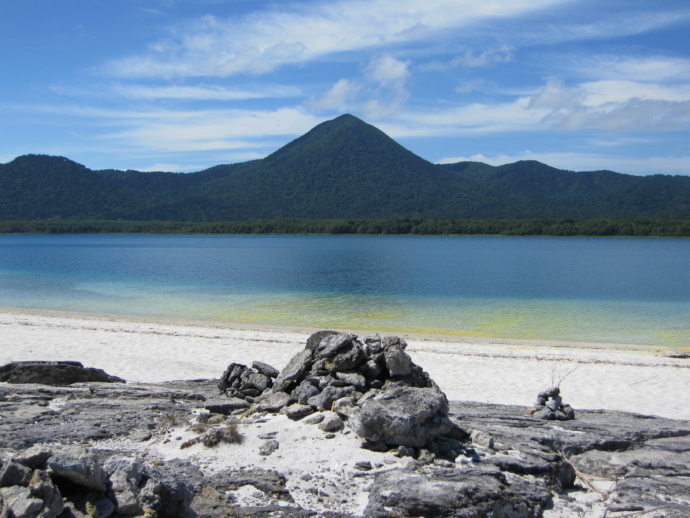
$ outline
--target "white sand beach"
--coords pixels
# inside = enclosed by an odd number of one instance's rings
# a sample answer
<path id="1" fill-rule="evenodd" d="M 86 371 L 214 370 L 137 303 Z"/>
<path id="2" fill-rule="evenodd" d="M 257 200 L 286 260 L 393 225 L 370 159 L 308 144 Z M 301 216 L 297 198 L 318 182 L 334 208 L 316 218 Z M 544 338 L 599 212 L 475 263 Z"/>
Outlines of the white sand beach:
<path id="1" fill-rule="evenodd" d="M 427 371 L 451 400 L 462 400 L 527 406 L 533 403 L 537 393 L 560 381 L 564 401 L 579 409 L 598 409 L 619 410 L 685 420 L 690 419 L 690 359 L 670 357 L 682 351 L 656 347 L 540 342 L 421 336 L 403 336 L 409 343 L 407 350 L 413 360 Z M 230 362 L 249 364 L 256 359 L 280 369 L 303 347 L 309 334 L 318 329 L 259 329 L 200 322 L 173 322 L 143 318 L 69 313 L 0 307 L 0 364 L 23 360 L 75 360 L 133 382 L 155 382 L 184 379 L 218 378 Z"/>

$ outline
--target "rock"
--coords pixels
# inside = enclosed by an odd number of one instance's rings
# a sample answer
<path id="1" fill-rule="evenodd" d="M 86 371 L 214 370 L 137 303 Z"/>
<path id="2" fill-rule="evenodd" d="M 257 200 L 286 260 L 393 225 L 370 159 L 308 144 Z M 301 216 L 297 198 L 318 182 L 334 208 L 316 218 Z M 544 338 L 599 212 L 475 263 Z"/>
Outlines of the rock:
<path id="1" fill-rule="evenodd" d="M 372 380 L 378 377 L 383 372 L 383 368 L 374 360 L 370 359 L 359 368 L 366 380 Z"/>
<path id="2" fill-rule="evenodd" d="M 308 424 L 312 425 L 321 423 L 324 419 L 325 417 L 324 413 L 317 413 L 305 418 L 302 422 L 306 424 Z"/>
<path id="3" fill-rule="evenodd" d="M 448 416 L 448 404 L 444 394 L 433 389 L 406 387 L 400 387 L 389 391 L 385 391 L 366 401 L 351 416 L 349 422 L 352 429 L 360 437 L 373 442 L 381 440 L 390 445 L 402 445 L 418 448 L 424 446 L 436 437 L 444 434 L 451 430 L 452 424 Z"/>
<path id="4" fill-rule="evenodd" d="M 355 391 L 354 387 L 350 386 L 338 387 L 331 385 L 329 385 L 320 393 L 308 399 L 307 403 L 312 406 L 326 410 L 330 410 L 336 400 L 352 395 Z"/>
<path id="5" fill-rule="evenodd" d="M 297 404 L 293 404 L 287 407 L 284 407 L 285 414 L 288 418 L 293 420 L 297 420 L 314 413 L 314 409 L 309 405 Z"/>
<path id="6" fill-rule="evenodd" d="M 52 449 L 44 445 L 35 445 L 26 449 L 14 456 L 15 460 L 33 469 L 44 468 L 45 463 L 52 454 Z"/>
<path id="7" fill-rule="evenodd" d="M 419 516 L 444 518 L 469 516 L 476 517 L 484 516 L 501 517 L 538 517 L 551 500 L 550 493 L 546 490 L 528 482 L 511 481 L 510 485 L 502 474 L 468 473 L 453 469 L 432 468 L 429 474 L 406 470 L 394 470 L 376 475 L 370 491 L 369 501 L 364 513 L 365 518 L 381 518 L 393 516 Z"/>
<path id="8" fill-rule="evenodd" d="M 384 355 L 386 368 L 388 369 L 391 377 L 404 376 L 409 375 L 411 372 L 412 361 L 409 355 L 405 352 L 401 346 L 397 345 L 393 345 L 385 349 Z"/>
<path id="9" fill-rule="evenodd" d="M 42 518 L 51 518 L 60 515 L 64 509 L 63 497 L 58 489 L 54 484 L 48 472 L 44 470 L 36 470 L 33 475 L 29 485 L 29 489 L 33 497 L 40 498 L 43 502 L 43 507 L 39 516 Z"/>
<path id="10" fill-rule="evenodd" d="M 358 391 L 364 391 L 366 388 L 366 381 L 365 377 L 361 374 L 356 372 L 337 372 L 336 375 L 337 379 L 345 383 L 354 387 Z"/>
<path id="11" fill-rule="evenodd" d="M 362 349 L 356 341 L 350 341 L 334 355 L 326 357 L 320 360 L 319 364 L 325 369 L 332 372 L 347 371 L 357 368 L 367 359 Z"/>
<path id="12" fill-rule="evenodd" d="M 283 369 L 275 380 L 273 388 L 274 392 L 289 390 L 293 384 L 307 372 L 312 363 L 312 351 L 308 349 L 304 349 L 295 355 L 289 362 L 287 366 Z"/>
<path id="13" fill-rule="evenodd" d="M 397 457 L 415 457 L 417 453 L 415 449 L 405 446 L 399 446 L 395 454 L 396 454 Z"/>
<path id="14" fill-rule="evenodd" d="M 263 456 L 269 456 L 279 448 L 279 442 L 274 439 L 265 442 L 264 444 L 260 446 L 259 450 L 259 454 Z"/>
<path id="15" fill-rule="evenodd" d="M 4 458 L 0 457 L 0 487 L 19 486 L 28 486 L 32 473 L 31 469 L 17 461 L 9 458 Z"/>
<path id="16" fill-rule="evenodd" d="M 13 486 L 11 487 L 0 488 L 0 503 L 4 503 L 5 508 L 10 512 L 4 516 L 9 516 L 19 518 L 32 518 L 37 516 L 44 507 L 44 503 L 41 499 L 33 497 L 28 487 Z"/>
<path id="17" fill-rule="evenodd" d="M 326 432 L 331 432 L 339 430 L 343 427 L 343 421 L 336 413 L 332 412 L 324 412 L 324 418 L 321 423 L 318 424 L 319 429 Z"/>
<path id="18" fill-rule="evenodd" d="M 57 477 L 66 479 L 77 485 L 100 492 L 106 492 L 106 475 L 93 451 L 80 447 L 65 447 L 53 455 L 48 461 L 48 466 L 52 474 Z"/>
<path id="19" fill-rule="evenodd" d="M 220 392 L 224 393 L 235 384 L 235 388 L 239 387 L 238 386 L 237 381 L 239 380 L 241 375 L 247 368 L 245 365 L 236 363 L 231 363 L 226 369 L 219 379 L 218 387 Z"/>
<path id="20" fill-rule="evenodd" d="M 311 351 L 313 351 L 319 346 L 322 339 L 331 335 L 336 335 L 341 334 L 336 331 L 328 330 L 321 330 L 323 331 L 318 331 L 312 334 L 307 340 L 305 348 Z"/>
<path id="21" fill-rule="evenodd" d="M 259 394 L 271 386 L 272 383 L 271 378 L 263 374 L 256 372 L 251 372 L 250 370 L 246 377 L 247 382 L 249 385 L 257 390 Z"/>
<path id="22" fill-rule="evenodd" d="M 25 384 L 34 383 L 55 386 L 63 386 L 85 382 L 120 383 L 126 383 L 123 379 L 109 375 L 101 369 L 93 368 L 85 368 L 80 362 L 72 361 L 24 361 L 20 362 L 13 362 L 0 367 L 0 382 L 5 382 L 13 384 Z"/>
<path id="23" fill-rule="evenodd" d="M 361 471 L 369 471 L 373 469 L 373 467 L 370 461 L 359 461 L 355 463 L 354 468 Z"/>
<path id="24" fill-rule="evenodd" d="M 284 392 L 276 391 L 269 394 L 258 403 L 258 410 L 270 412 L 278 412 L 285 406 L 289 404 L 292 400 L 291 396 Z"/>
<path id="25" fill-rule="evenodd" d="M 473 443 L 481 447 L 489 449 L 494 449 L 494 442 L 493 437 L 486 433 L 478 430 L 476 430 L 471 433 L 471 439 Z"/>
<path id="26" fill-rule="evenodd" d="M 310 382 L 306 380 L 304 380 L 292 391 L 291 395 L 298 403 L 303 405 L 307 403 L 308 399 L 318 394 L 320 390 Z"/>
<path id="27" fill-rule="evenodd" d="M 321 338 L 318 344 L 313 351 L 313 356 L 314 360 L 318 360 L 335 356 L 339 351 L 352 344 L 353 339 L 356 336 L 346 333 L 329 334 L 329 333 Z"/>
<path id="28" fill-rule="evenodd" d="M 393 336 L 387 336 L 382 338 L 381 343 L 384 350 L 390 347 L 398 346 L 403 350 L 407 348 L 407 342 L 403 339 L 399 337 Z"/>
<path id="29" fill-rule="evenodd" d="M 348 419 L 352 413 L 356 410 L 356 400 L 354 396 L 349 396 L 337 400 L 333 403 L 332 408 L 334 412 L 335 412 L 344 419 Z"/>
<path id="30" fill-rule="evenodd" d="M 258 372 L 272 379 L 277 377 L 279 375 L 279 371 L 275 368 L 268 364 L 257 361 L 252 362 L 252 368 Z"/>
<path id="31" fill-rule="evenodd" d="M 212 413 L 226 415 L 230 415 L 237 410 L 241 410 L 249 408 L 252 405 L 247 401 L 243 399 L 233 397 L 217 401 L 209 401 L 204 405 L 204 409 Z"/>

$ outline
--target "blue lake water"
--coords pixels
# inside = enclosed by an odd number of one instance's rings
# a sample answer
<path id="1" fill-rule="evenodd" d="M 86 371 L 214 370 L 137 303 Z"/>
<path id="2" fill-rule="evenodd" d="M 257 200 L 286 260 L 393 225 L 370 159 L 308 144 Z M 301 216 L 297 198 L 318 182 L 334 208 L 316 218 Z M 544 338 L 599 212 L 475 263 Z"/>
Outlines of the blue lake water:
<path id="1" fill-rule="evenodd" d="M 0 305 L 33 308 L 207 320 L 219 322 L 339 329 L 621 343 L 690 347 L 690 239 L 491 237 L 339 236 L 280 236 L 0 235 Z"/>

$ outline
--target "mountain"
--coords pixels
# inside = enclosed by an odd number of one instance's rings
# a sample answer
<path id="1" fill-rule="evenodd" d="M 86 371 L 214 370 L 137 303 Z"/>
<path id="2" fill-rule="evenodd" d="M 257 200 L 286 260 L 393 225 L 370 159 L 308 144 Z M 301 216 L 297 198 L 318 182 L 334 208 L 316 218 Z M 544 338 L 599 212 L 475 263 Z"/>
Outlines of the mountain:
<path id="1" fill-rule="evenodd" d="M 690 216 L 690 177 L 660 175 L 641 177 L 602 171 L 578 173 L 556 169 L 532 160 L 496 167 L 476 162 L 436 165 L 410 152 L 378 129 L 348 114 L 321 124 L 262 160 L 218 166 L 192 174 L 108 170 L 94 171 L 65 158 L 40 155 L 26 155 L 0 166 L 0 219 L 106 219 L 180 221 L 209 221 L 284 218 L 321 219 L 363 219 L 405 217 L 469 218 Z"/>

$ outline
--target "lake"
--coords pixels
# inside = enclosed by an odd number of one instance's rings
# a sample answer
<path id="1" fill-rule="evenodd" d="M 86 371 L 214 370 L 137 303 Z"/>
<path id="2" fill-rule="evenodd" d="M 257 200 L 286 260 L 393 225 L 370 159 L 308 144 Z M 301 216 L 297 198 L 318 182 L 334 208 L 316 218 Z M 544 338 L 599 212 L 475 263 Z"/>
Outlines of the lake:
<path id="1" fill-rule="evenodd" d="M 231 323 L 484 337 L 622 343 L 690 347 L 690 239 L 407 236 L 174 236 L 143 235 L 0 235 L 0 305 L 29 308 L 191 319 Z"/>

